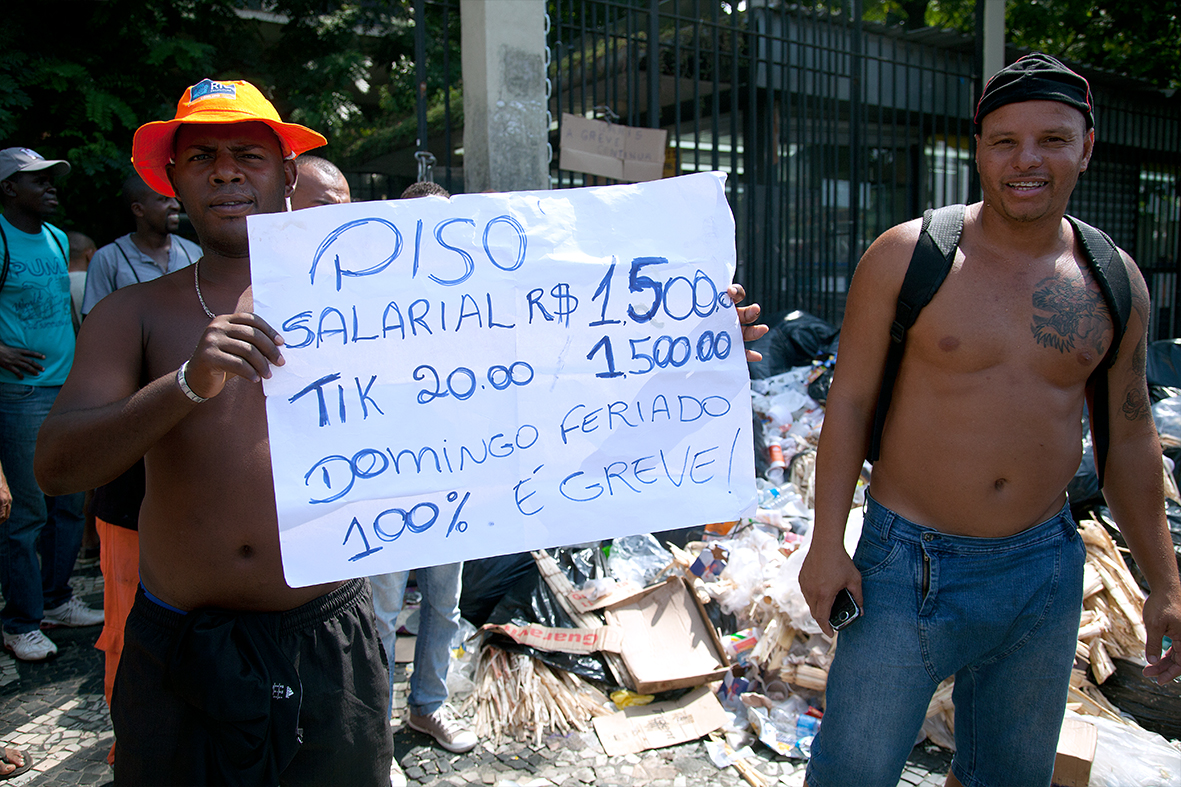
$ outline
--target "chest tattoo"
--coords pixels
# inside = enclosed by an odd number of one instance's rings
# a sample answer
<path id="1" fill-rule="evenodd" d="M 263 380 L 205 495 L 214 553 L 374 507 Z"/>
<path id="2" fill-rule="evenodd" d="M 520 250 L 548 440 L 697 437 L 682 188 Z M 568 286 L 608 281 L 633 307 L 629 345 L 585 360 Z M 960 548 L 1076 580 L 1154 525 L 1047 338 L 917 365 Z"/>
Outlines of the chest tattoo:
<path id="1" fill-rule="evenodd" d="M 1106 352 L 1105 335 L 1112 325 L 1107 305 L 1090 271 L 1085 269 L 1068 275 L 1051 276 L 1038 284 L 1032 296 L 1033 314 L 1031 329 L 1035 341 L 1041 346 L 1056 349 L 1063 354 L 1083 350 L 1094 350 L 1100 357 Z"/>

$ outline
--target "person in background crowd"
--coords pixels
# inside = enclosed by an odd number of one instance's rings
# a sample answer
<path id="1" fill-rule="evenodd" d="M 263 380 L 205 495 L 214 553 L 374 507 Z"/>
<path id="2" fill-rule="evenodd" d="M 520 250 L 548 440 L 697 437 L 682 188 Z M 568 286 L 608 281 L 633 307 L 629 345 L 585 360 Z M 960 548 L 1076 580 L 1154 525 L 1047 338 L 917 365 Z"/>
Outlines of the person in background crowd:
<path id="1" fill-rule="evenodd" d="M 83 306 L 83 315 L 89 314 L 99 301 L 122 287 L 157 279 L 171 271 L 187 267 L 201 256 L 200 247 L 173 233 L 178 229 L 180 205 L 175 197 L 167 197 L 151 189 L 139 174 L 133 172 L 122 183 L 122 196 L 137 228 L 99 249 L 91 263 Z M 144 469 L 142 458 L 117 478 L 95 489 L 88 508 L 88 520 L 92 518 L 102 547 L 100 561 L 104 582 L 104 628 L 95 647 L 105 653 L 104 695 L 109 706 L 122 649 L 124 624 L 132 606 L 138 584 L 139 558 L 138 515 L 144 492 Z M 113 764 L 114 743 L 107 760 Z"/>
<path id="2" fill-rule="evenodd" d="M 452 657 L 451 644 L 459 630 L 462 562 L 443 565 L 415 569 L 416 584 L 421 594 L 421 603 L 408 701 L 410 711 L 408 725 L 413 729 L 431 736 L 445 749 L 459 754 L 477 746 L 478 738 L 467 723 L 456 715 L 446 702 L 448 698 L 447 676 Z M 391 670 L 391 691 L 397 632 L 397 619 L 402 608 L 410 572 L 404 571 L 370 577 L 379 632 Z M 434 183 L 418 182 L 408 187 L 402 194 L 402 199 L 433 195 L 449 197 L 449 192 Z"/>
<path id="3" fill-rule="evenodd" d="M 81 323 L 82 313 L 81 309 L 84 295 L 87 272 L 89 264 L 96 251 L 96 247 L 94 241 L 83 233 L 75 231 L 67 231 L 69 251 L 69 268 L 71 300 L 74 329 L 76 333 Z"/>
<path id="4" fill-rule="evenodd" d="M 438 184 L 428 181 L 418 181 L 408 186 L 402 193 L 399 199 L 405 199 L 422 197 L 427 196 L 435 196 L 450 197 L 449 192 L 444 188 Z"/>
<path id="5" fill-rule="evenodd" d="M 337 166 L 324 158 L 304 153 L 296 159 L 298 176 L 296 189 L 291 198 L 291 208 L 295 210 L 323 205 L 347 203 L 351 202 L 351 194 L 347 180 Z"/>
<path id="6" fill-rule="evenodd" d="M 4 474 L 2 465 L 0 468 L 0 524 L 3 524 L 8 518 L 11 512 L 12 502 L 11 492 Z"/>
<path id="7" fill-rule="evenodd" d="M 69 244 L 69 270 L 73 328 L 76 335 L 82 320 L 82 307 L 88 266 L 97 249 L 93 240 L 85 234 L 75 231 L 66 231 Z M 85 493 L 84 506 L 84 527 L 82 543 L 76 564 L 77 568 L 88 567 L 98 563 L 100 554 L 99 540 L 91 507 L 93 490 L 89 490 Z"/>
<path id="8" fill-rule="evenodd" d="M 41 661 L 57 653 L 57 647 L 41 630 L 42 626 L 90 626 L 101 622 L 102 614 L 75 597 L 69 582 L 80 548 L 83 531 L 83 494 L 46 495 L 34 477 L 33 459 L 38 432 L 75 359 L 68 268 L 68 240 L 65 233 L 45 221 L 58 207 L 55 178 L 70 171 L 68 162 L 46 159 L 31 149 L 15 147 L 0 151 L 0 245 L 4 260 L 0 269 L 0 458 L 12 496 L 12 512 L 0 529 L 0 588 L 6 604 L 1 612 L 4 646 L 22 661 Z"/>
<path id="9" fill-rule="evenodd" d="M 156 279 L 168 273 L 192 265 L 202 254 L 200 247 L 175 233 L 179 226 L 180 205 L 177 199 L 159 194 L 148 186 L 139 174 L 131 173 L 122 185 L 123 198 L 135 222 L 136 229 L 99 249 L 90 263 L 82 309 L 83 316 L 87 315 L 100 300 L 121 287 Z"/>

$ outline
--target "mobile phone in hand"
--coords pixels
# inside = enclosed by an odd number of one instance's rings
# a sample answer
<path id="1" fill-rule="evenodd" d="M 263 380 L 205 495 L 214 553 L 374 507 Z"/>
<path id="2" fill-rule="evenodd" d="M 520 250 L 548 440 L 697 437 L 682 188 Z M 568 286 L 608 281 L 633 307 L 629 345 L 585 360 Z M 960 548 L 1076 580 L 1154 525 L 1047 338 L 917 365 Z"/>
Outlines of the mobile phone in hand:
<path id="1" fill-rule="evenodd" d="M 834 600 L 829 617 L 829 622 L 834 630 L 840 630 L 847 626 L 861 615 L 861 609 L 847 588 L 841 588 Z"/>

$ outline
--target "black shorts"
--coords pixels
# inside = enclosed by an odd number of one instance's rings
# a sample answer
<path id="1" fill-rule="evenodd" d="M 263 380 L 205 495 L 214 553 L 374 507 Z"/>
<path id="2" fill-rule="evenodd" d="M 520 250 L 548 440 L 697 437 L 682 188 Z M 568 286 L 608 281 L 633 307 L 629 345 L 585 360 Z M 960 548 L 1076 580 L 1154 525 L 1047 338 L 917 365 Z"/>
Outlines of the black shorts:
<path id="1" fill-rule="evenodd" d="M 389 686 L 367 580 L 354 580 L 304 605 L 284 613 L 235 613 L 201 610 L 184 615 L 148 599 L 141 585 L 126 624 L 124 649 L 113 691 L 111 714 L 116 738 L 115 784 L 141 785 L 302 784 L 388 785 L 393 745 L 387 713 Z"/>

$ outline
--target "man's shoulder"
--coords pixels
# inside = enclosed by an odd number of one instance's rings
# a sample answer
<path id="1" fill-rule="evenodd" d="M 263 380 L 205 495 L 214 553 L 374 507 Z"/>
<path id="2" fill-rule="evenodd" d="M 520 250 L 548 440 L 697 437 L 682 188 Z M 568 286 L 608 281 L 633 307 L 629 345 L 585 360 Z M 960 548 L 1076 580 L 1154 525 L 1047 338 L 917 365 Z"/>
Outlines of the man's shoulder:
<path id="1" fill-rule="evenodd" d="M 867 250 L 859 265 L 867 265 L 876 268 L 885 268 L 904 273 L 913 254 L 921 233 L 922 218 L 918 218 L 895 225 L 878 236 Z"/>
<path id="2" fill-rule="evenodd" d="M 98 248 L 96 252 L 96 256 L 102 254 L 110 254 L 118 251 L 120 242 L 126 242 L 130 241 L 130 232 L 117 238 L 113 241 Z"/>
<path id="3" fill-rule="evenodd" d="M 121 258 L 124 251 L 119 242 L 127 242 L 130 237 L 130 232 L 115 239 L 115 240 L 98 248 L 91 260 L 91 266 L 97 262 L 101 263 L 109 259 L 114 259 Z"/>
<path id="4" fill-rule="evenodd" d="M 176 277 L 183 274 L 180 270 L 153 279 L 114 289 L 94 303 L 88 315 L 98 313 L 100 309 L 106 312 L 117 310 L 122 316 L 140 320 L 158 311 L 167 314 L 183 285 Z M 191 273 L 187 281 L 191 287 Z"/>
<path id="5" fill-rule="evenodd" d="M 201 247 L 197 244 L 178 234 L 171 234 L 172 241 L 176 244 L 190 252 L 193 256 L 194 261 L 203 253 Z"/>
<path id="6" fill-rule="evenodd" d="M 68 237 L 64 231 L 54 225 L 44 221 L 42 225 L 49 235 L 53 236 L 59 245 L 68 250 Z M 67 262 L 68 260 L 68 251 L 67 253 Z"/>

